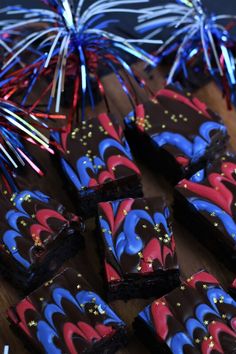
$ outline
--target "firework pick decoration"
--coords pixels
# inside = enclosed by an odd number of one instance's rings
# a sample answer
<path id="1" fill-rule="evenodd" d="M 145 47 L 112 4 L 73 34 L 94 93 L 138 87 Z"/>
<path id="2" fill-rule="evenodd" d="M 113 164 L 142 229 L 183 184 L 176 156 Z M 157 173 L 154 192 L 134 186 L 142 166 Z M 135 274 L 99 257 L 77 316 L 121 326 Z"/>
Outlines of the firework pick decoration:
<path id="1" fill-rule="evenodd" d="M 47 112 L 54 108 L 57 113 L 60 109 L 61 97 L 67 81 L 73 77 L 73 99 L 71 116 L 72 118 L 80 102 L 83 119 L 86 95 L 88 95 L 92 108 L 94 105 L 92 82 L 96 84 L 102 94 L 104 90 L 99 73 L 101 67 L 113 71 L 116 75 L 126 94 L 131 98 L 132 94 L 122 75 L 119 71 L 122 69 L 123 73 L 132 77 L 142 85 L 144 84 L 143 80 L 134 72 L 126 61 L 127 56 L 142 60 L 150 65 L 155 65 L 155 59 L 143 50 L 137 47 L 135 43 L 141 40 L 127 39 L 109 32 L 108 28 L 111 22 L 117 22 L 117 20 L 111 20 L 104 17 L 109 13 L 115 14 L 124 12 L 135 13 L 142 11 L 123 7 L 129 4 L 145 3 L 149 0 L 124 0 L 116 1 L 98 0 L 86 8 L 84 0 L 79 0 L 76 7 L 71 0 L 42 0 L 49 8 L 48 10 L 42 9 L 27 9 L 16 7 L 7 7 L 6 12 L 11 15 L 15 14 L 21 16 L 21 20 L 11 22 L 3 28 L 4 32 L 15 30 L 27 31 L 32 30 L 22 40 L 15 44 L 13 48 L 14 54 L 7 57 L 2 69 L 2 87 L 10 86 L 28 79 L 28 84 L 22 104 L 25 105 L 28 97 L 39 78 L 50 77 L 51 81 L 40 97 L 30 108 L 34 109 L 40 104 L 43 97 L 48 95 L 47 106 Z M 9 70 L 16 59 L 32 48 L 32 46 L 37 46 L 36 50 L 41 52 L 40 56 L 24 68 L 13 73 Z M 153 40 L 144 39 L 143 42 L 153 42 Z"/>
<path id="2" fill-rule="evenodd" d="M 236 76 L 234 57 L 235 43 L 230 33 L 230 29 L 236 20 L 236 16 L 228 15 L 216 15 L 208 13 L 200 0 L 177 0 L 176 3 L 170 3 L 166 5 L 158 6 L 147 9 L 139 18 L 140 23 L 137 27 L 137 30 L 142 33 L 148 33 L 147 38 L 153 38 L 162 31 L 167 29 L 171 31 L 169 37 L 158 50 L 157 54 L 160 61 L 172 53 L 176 53 L 175 59 L 170 71 L 168 78 L 168 83 L 175 81 L 176 75 L 180 73 L 186 74 L 188 66 L 195 58 L 200 56 L 204 62 L 206 68 L 219 85 L 220 84 L 227 99 L 228 104 L 230 105 L 230 98 L 235 100 Z M 232 21 L 225 26 L 221 22 Z"/>
<path id="3" fill-rule="evenodd" d="M 27 150 L 22 141 L 26 140 L 52 152 L 48 145 L 49 141 L 39 130 L 34 127 L 37 125 L 47 128 L 47 125 L 32 114 L 28 113 L 11 102 L 0 99 L 0 173 L 7 183 L 14 189 L 10 171 L 11 172 L 19 167 L 28 164 L 40 175 L 44 174 L 35 163 L 33 158 Z"/>

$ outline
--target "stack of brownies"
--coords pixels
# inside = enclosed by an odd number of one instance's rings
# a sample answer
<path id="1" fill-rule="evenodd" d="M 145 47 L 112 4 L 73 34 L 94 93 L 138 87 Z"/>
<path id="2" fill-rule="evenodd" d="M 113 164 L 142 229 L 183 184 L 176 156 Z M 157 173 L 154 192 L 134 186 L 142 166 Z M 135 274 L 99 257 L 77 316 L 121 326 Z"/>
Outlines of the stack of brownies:
<path id="1" fill-rule="evenodd" d="M 104 114 L 82 123 L 71 132 L 53 133 L 52 141 L 58 152 L 53 160 L 64 183 L 65 190 L 72 196 L 78 216 L 70 213 L 60 204 L 39 191 L 23 190 L 12 195 L 4 188 L 1 194 L 2 211 L 1 226 L 1 268 L 6 276 L 26 293 L 26 297 L 8 310 L 8 318 L 12 328 L 24 341 L 32 353 L 32 347 L 39 353 L 62 354 L 90 353 L 97 354 L 113 353 L 127 343 L 127 325 L 93 289 L 77 269 L 68 268 L 58 272 L 64 261 L 74 255 L 83 244 L 84 220 L 94 216 L 94 236 L 97 243 L 104 283 L 105 296 L 108 301 L 142 298 L 150 299 L 150 304 L 138 314 L 134 322 L 135 333 L 156 353 L 234 353 L 236 340 L 236 303 L 211 274 L 203 269 L 186 280 L 180 279 L 181 273 L 178 264 L 171 210 L 164 196 L 147 198 L 143 196 L 140 170 L 134 161 L 130 147 L 138 160 L 143 159 L 154 171 L 164 175 L 174 184 L 174 216 L 184 224 L 232 270 L 236 270 L 236 157 L 231 151 L 227 151 L 228 133 L 220 117 L 189 93 L 185 93 L 172 85 L 161 90 L 148 102 L 139 105 L 124 119 L 125 131 L 118 123 L 115 118 Z M 235 281 L 231 287 L 231 295 L 235 294 Z"/>

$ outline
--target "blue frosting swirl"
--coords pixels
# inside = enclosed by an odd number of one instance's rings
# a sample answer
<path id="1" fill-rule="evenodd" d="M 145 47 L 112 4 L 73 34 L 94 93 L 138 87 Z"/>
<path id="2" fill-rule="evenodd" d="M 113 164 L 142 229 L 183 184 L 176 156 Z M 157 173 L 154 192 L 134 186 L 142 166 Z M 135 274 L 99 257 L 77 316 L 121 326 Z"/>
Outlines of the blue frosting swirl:
<path id="1" fill-rule="evenodd" d="M 225 228 L 227 232 L 232 238 L 235 242 L 236 244 L 235 234 L 236 236 L 236 224 L 233 218 L 218 206 L 210 202 L 194 197 L 192 198 L 188 198 L 188 201 L 199 211 L 204 211 L 209 213 L 210 214 L 214 212 L 216 217 L 221 221 Z"/>
<path id="2" fill-rule="evenodd" d="M 108 149 L 112 148 L 116 149 L 130 160 L 133 161 L 132 155 L 130 149 L 126 140 L 124 139 L 120 142 L 112 138 L 106 138 L 100 142 L 98 146 L 99 156 L 93 157 L 92 162 L 88 156 L 83 156 L 78 159 L 76 163 L 76 170 L 74 170 L 70 164 L 63 158 L 61 160 L 62 167 L 65 173 L 77 189 L 80 190 L 84 187 L 88 187 L 91 179 L 89 172 L 91 170 L 94 176 L 98 176 L 100 172 L 100 166 L 106 169 L 105 155 Z"/>
<path id="3" fill-rule="evenodd" d="M 43 346 L 46 352 L 46 353 L 53 354 L 61 353 L 60 349 L 57 348 L 54 343 L 54 337 L 59 338 L 56 327 L 54 323 L 53 318 L 54 314 L 61 314 L 62 316 L 66 316 L 66 313 L 63 307 L 62 303 L 63 299 L 64 299 L 72 303 L 81 313 L 85 313 L 85 309 L 84 305 L 91 303 L 97 306 L 97 310 L 102 313 L 106 314 L 103 322 L 106 326 L 110 323 L 115 323 L 119 325 L 124 325 L 124 323 L 104 301 L 100 297 L 100 296 L 93 292 L 84 290 L 80 291 L 74 296 L 70 293 L 70 291 L 64 288 L 58 287 L 53 290 L 52 297 L 55 303 L 47 303 L 44 309 L 44 314 L 45 320 L 38 321 L 37 332 L 37 337 L 39 341 Z"/>
<path id="4" fill-rule="evenodd" d="M 38 191 L 33 191 L 25 190 L 16 194 L 14 198 L 15 209 L 11 209 L 6 213 L 5 218 L 11 229 L 4 232 L 2 239 L 4 244 L 6 245 L 13 258 L 25 268 L 29 269 L 31 265 L 29 261 L 22 256 L 20 254 L 17 247 L 17 239 L 24 237 L 24 235 L 20 234 L 18 225 L 18 220 L 21 218 L 29 219 L 31 217 L 26 211 L 23 206 L 23 204 L 25 197 L 29 197 L 47 204 L 50 198 L 44 194 Z"/>

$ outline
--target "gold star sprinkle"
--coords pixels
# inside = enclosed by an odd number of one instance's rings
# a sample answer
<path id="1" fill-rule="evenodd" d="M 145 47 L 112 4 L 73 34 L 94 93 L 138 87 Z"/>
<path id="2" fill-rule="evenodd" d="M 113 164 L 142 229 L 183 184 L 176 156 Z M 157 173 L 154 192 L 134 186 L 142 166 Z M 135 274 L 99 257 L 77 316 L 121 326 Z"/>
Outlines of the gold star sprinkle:
<path id="1" fill-rule="evenodd" d="M 195 343 L 199 344 L 200 343 L 200 339 L 198 338 L 196 338 L 195 341 Z"/>
<path id="2" fill-rule="evenodd" d="M 147 228 L 147 225 L 143 224 L 142 226 L 143 228 Z"/>
<path id="3" fill-rule="evenodd" d="M 126 209 L 123 209 L 123 214 L 125 215 L 129 214 L 128 213 Z"/>
<path id="4" fill-rule="evenodd" d="M 76 288 L 79 289 L 82 287 L 78 284 Z"/>
<path id="5" fill-rule="evenodd" d="M 178 302 L 177 304 L 176 302 L 176 306 L 179 307 L 182 305 Z"/>
<path id="6" fill-rule="evenodd" d="M 209 345 L 209 347 L 213 348 L 214 346 L 214 342 L 211 341 Z"/>
<path id="7" fill-rule="evenodd" d="M 218 223 L 216 221 L 214 224 L 215 227 L 218 227 Z"/>
<path id="8" fill-rule="evenodd" d="M 186 289 L 184 285 L 183 284 L 180 288 L 181 290 L 185 290 Z"/>
<path id="9" fill-rule="evenodd" d="M 141 270 L 141 266 L 138 266 L 136 267 L 139 272 Z"/>
<path id="10" fill-rule="evenodd" d="M 34 327 L 38 325 L 37 324 L 35 321 L 31 321 L 28 323 L 29 327 L 33 327 L 34 325 Z"/>

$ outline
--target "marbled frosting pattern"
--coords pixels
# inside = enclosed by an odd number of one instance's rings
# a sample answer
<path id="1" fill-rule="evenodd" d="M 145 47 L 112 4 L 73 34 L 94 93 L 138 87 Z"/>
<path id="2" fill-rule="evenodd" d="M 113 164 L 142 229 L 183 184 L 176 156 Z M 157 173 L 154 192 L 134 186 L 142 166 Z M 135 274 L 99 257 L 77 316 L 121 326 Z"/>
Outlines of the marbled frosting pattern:
<path id="1" fill-rule="evenodd" d="M 79 354 L 91 349 L 95 344 L 107 338 L 111 337 L 121 328 L 125 328 L 125 324 L 105 302 L 97 294 L 92 291 L 90 286 L 79 273 L 69 267 L 62 273 L 46 283 L 7 312 L 12 322 L 18 325 L 21 329 L 42 353 L 55 354 Z"/>
<path id="2" fill-rule="evenodd" d="M 0 224 L 2 233 L 0 245 L 2 260 L 13 259 L 18 265 L 26 270 L 30 268 L 35 263 L 40 260 L 40 257 L 50 248 L 50 244 L 54 242 L 59 238 L 62 231 L 69 226 L 71 221 L 79 222 L 79 219 L 74 215 L 66 212 L 63 206 L 44 194 L 38 191 L 32 191 L 26 190 L 12 194 L 9 199 L 9 195 L 1 195 L 1 212 L 2 216 Z"/>
<path id="3" fill-rule="evenodd" d="M 191 206 L 207 219 L 215 228 L 220 230 L 223 235 L 225 242 L 230 245 L 235 253 L 236 247 L 236 159 L 234 155 L 228 153 L 220 159 L 216 161 L 205 170 L 200 171 L 193 176 L 190 180 L 184 179 L 176 187 L 177 191 L 183 195 Z"/>
<path id="4" fill-rule="evenodd" d="M 167 151 L 176 161 L 180 165 L 184 167 L 190 164 L 199 161 L 205 154 L 207 150 L 211 145 L 219 136 L 227 138 L 227 129 L 222 123 L 219 116 L 208 109 L 204 103 L 195 98 L 189 93 L 184 93 L 173 86 L 169 86 L 158 91 L 155 97 L 152 101 L 137 106 L 135 111 L 132 111 L 125 119 L 126 124 L 130 127 L 134 127 L 150 138 L 153 143 Z"/>
<path id="5" fill-rule="evenodd" d="M 176 269 L 178 268 L 175 250 L 175 243 L 172 230 L 170 212 L 165 202 L 162 198 L 141 198 L 135 199 L 130 198 L 111 202 L 104 202 L 99 204 L 99 227 L 103 240 L 105 252 L 105 265 L 107 281 L 121 280 L 128 276 L 137 274 L 145 276 L 159 270 Z"/>
<path id="6" fill-rule="evenodd" d="M 155 334 L 158 342 L 166 344 L 173 354 L 195 353 L 210 354 L 215 354 L 234 353 L 236 340 L 236 303 L 224 290 L 213 276 L 204 270 L 191 277 L 178 288 L 173 291 L 169 294 L 155 301 L 138 315 Z"/>
<path id="7" fill-rule="evenodd" d="M 140 171 L 133 161 L 130 149 L 125 138 L 121 127 L 106 114 L 100 114 L 97 118 L 84 122 L 77 128 L 70 133 L 54 134 L 55 139 L 61 152 L 61 164 L 66 175 L 71 181 L 78 191 L 96 187 L 112 181 L 134 175 L 140 175 Z"/>

